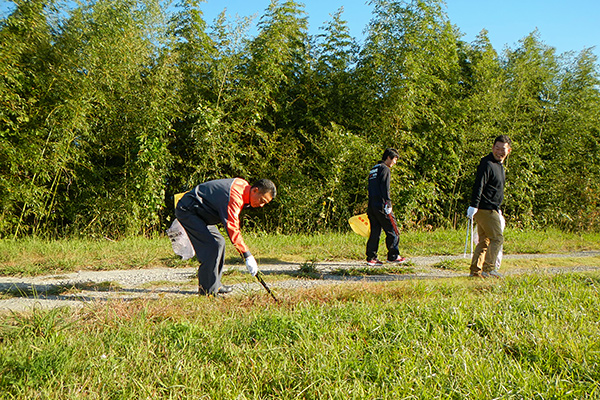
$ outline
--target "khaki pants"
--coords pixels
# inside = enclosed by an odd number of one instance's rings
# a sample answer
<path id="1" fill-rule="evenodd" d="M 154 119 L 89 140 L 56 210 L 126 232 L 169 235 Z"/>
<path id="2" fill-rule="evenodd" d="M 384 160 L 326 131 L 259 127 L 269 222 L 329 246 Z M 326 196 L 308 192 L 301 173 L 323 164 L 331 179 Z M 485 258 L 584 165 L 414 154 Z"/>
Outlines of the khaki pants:
<path id="1" fill-rule="evenodd" d="M 477 230 L 479 238 L 479 242 L 476 247 L 471 262 L 470 273 L 478 275 L 483 271 L 488 272 L 495 269 L 496 262 L 498 255 L 502 248 L 504 239 L 501 218 L 500 214 L 494 210 L 484 210 L 480 209 L 474 216 L 474 220 L 477 224 Z"/>

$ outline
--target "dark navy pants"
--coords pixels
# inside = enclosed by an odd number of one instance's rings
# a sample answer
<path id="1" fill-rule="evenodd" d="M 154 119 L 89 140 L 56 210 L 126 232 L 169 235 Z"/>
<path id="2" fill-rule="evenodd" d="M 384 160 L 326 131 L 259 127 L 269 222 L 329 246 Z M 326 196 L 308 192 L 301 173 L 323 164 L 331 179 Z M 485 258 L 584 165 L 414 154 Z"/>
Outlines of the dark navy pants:
<path id="1" fill-rule="evenodd" d="M 379 243 L 382 229 L 386 235 L 386 246 L 388 251 L 387 260 L 395 260 L 399 254 L 398 243 L 399 245 L 399 238 L 396 232 L 395 222 L 393 214 L 386 214 L 382 207 L 381 209 L 369 206 L 367 209 L 367 213 L 370 224 L 370 236 L 367 242 L 366 251 L 367 260 L 371 260 L 377 258 Z"/>
<path id="2" fill-rule="evenodd" d="M 221 285 L 221 279 L 223 271 L 225 254 L 225 247 L 226 241 L 219 231 L 216 225 L 209 225 L 203 220 L 199 214 L 199 209 L 191 204 L 185 204 L 182 199 L 178 205 L 175 212 L 177 218 L 186 231 L 196 254 L 196 257 L 200 264 L 197 275 L 198 276 L 199 290 L 207 294 L 216 294 Z"/>

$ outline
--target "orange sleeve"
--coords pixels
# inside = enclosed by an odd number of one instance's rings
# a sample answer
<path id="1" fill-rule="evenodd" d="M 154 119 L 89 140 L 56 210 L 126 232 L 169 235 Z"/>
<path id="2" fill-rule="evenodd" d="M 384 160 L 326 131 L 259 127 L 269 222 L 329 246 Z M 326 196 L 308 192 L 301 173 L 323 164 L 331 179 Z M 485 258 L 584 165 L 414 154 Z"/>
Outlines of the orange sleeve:
<path id="1" fill-rule="evenodd" d="M 239 214 L 246 203 L 244 202 L 249 200 L 250 185 L 242 179 L 235 179 L 231 187 L 229 202 L 227 209 L 227 218 L 226 229 L 229 237 L 232 243 L 237 250 L 246 257 L 250 252 L 242 237 L 240 230 L 240 225 Z"/>

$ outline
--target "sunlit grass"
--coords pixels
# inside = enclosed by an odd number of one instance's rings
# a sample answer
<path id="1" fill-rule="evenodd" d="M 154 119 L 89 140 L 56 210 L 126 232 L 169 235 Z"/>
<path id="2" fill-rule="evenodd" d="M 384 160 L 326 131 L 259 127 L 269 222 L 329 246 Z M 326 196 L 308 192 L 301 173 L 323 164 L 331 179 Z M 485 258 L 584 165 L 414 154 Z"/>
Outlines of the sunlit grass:
<path id="1" fill-rule="evenodd" d="M 502 269 L 510 270 L 513 269 L 545 269 L 557 267 L 558 268 L 565 268 L 581 266 L 596 267 L 600 267 L 600 256 L 596 256 L 592 257 L 572 257 L 550 258 L 513 259 L 502 260 Z"/>
<path id="2" fill-rule="evenodd" d="M 65 309 L 0 315 L 0 397 L 13 399 L 114 398 L 298 399 L 453 398 L 487 399 L 494 398 L 554 398 L 567 399 L 596 398 L 600 388 L 600 350 L 597 311 L 600 304 L 600 272 L 551 276 L 526 275 L 498 281 L 473 281 L 468 278 L 327 286 L 308 290 L 278 291 L 279 304 L 262 295 L 235 296 L 217 299 L 194 296 L 155 300 L 118 301 L 91 305 L 78 312 Z"/>
<path id="3" fill-rule="evenodd" d="M 117 241 L 85 239 L 81 238 L 50 241 L 32 238 L 0 241 L 0 275 L 15 275 L 32 276 L 44 274 L 59 274 L 81 270 L 109 270 L 139 268 L 176 267 L 189 267 L 198 265 L 195 260 L 182 261 L 173 254 L 169 240 L 165 237 L 148 238 L 132 237 Z M 308 235 L 283 235 L 246 232 L 245 239 L 260 264 L 287 262 L 299 263 L 344 260 L 364 260 L 366 239 L 353 233 L 339 233 Z M 505 254 L 524 253 L 562 253 L 585 250 L 600 250 L 600 234 L 593 233 L 577 234 L 554 230 L 534 231 L 519 231 L 506 229 Z M 402 232 L 400 236 L 400 254 L 406 257 L 437 255 L 458 255 L 464 252 L 465 232 L 453 230 L 439 230 L 428 232 Z M 243 261 L 231 244 L 227 243 L 227 263 L 231 265 L 242 265 Z M 379 249 L 384 252 L 383 238 Z"/>

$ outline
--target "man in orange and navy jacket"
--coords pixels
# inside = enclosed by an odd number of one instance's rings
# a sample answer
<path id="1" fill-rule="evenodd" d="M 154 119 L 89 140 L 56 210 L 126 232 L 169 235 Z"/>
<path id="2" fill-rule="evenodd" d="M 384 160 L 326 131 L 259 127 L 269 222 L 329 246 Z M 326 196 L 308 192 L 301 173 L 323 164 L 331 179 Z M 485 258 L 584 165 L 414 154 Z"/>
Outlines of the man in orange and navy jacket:
<path id="1" fill-rule="evenodd" d="M 209 181 L 201 184 L 185 194 L 177 204 L 175 215 L 187 233 L 191 242 L 200 265 L 198 271 L 199 293 L 206 295 L 225 294 L 232 291 L 232 287 L 222 285 L 221 280 L 223 270 L 225 254 L 225 240 L 216 225 L 222 223 L 226 230 L 230 240 L 238 251 L 245 259 L 246 266 L 250 274 L 256 275 L 258 271 L 257 263 L 241 236 L 239 214 L 244 207 L 260 208 L 270 202 L 276 195 L 276 188 L 272 181 L 263 178 L 252 185 L 240 178 L 232 178 Z"/>

